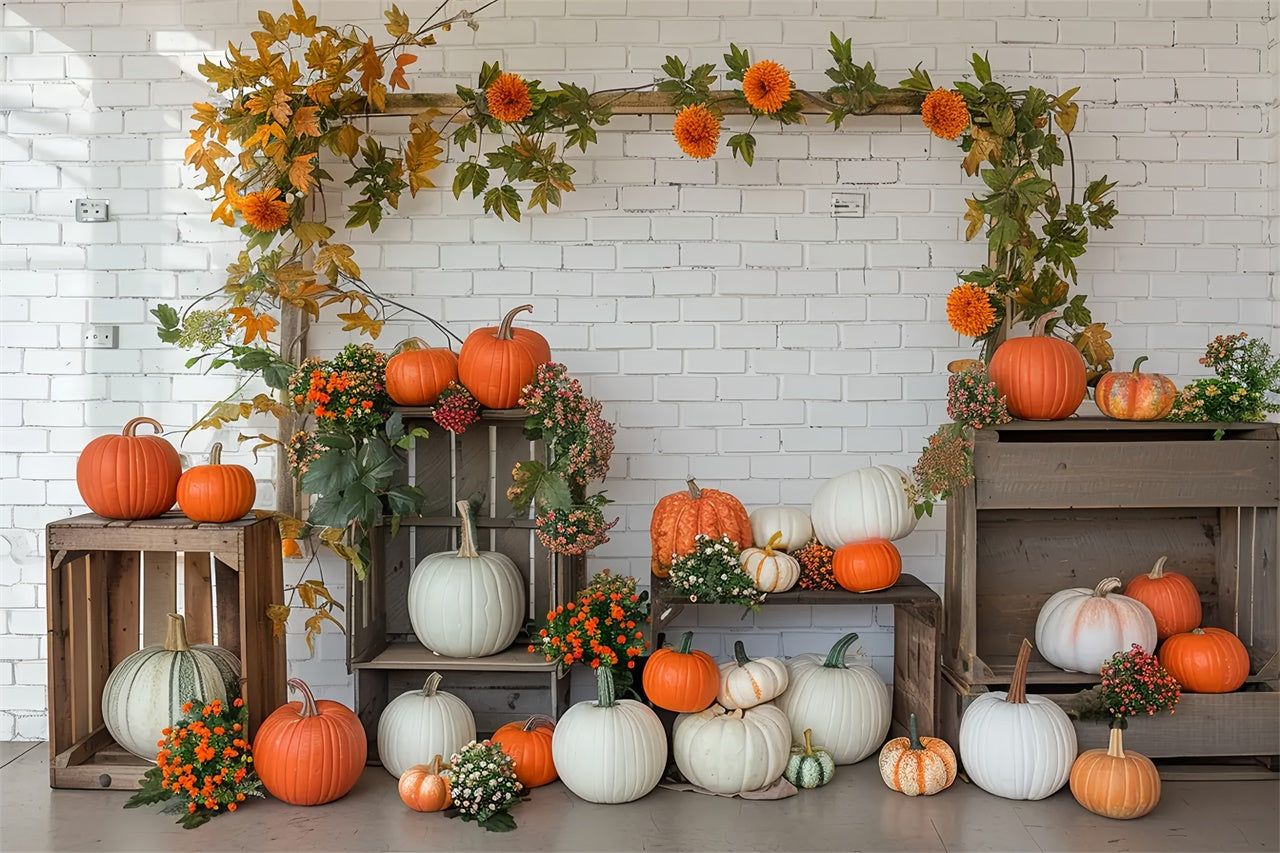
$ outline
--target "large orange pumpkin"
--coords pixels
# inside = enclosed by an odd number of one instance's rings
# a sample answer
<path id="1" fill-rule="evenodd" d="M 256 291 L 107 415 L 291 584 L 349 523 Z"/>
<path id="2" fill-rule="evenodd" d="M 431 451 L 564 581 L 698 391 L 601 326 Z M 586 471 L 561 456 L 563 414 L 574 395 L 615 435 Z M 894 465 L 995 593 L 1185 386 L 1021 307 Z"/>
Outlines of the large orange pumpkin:
<path id="1" fill-rule="evenodd" d="M 242 517 L 252 508 L 256 497 L 256 484 L 250 470 L 240 465 L 221 464 L 222 443 L 214 443 L 211 448 L 209 464 L 192 468 L 182 473 L 177 485 L 177 501 L 180 509 L 190 519 L 198 522 L 225 523 Z"/>
<path id="2" fill-rule="evenodd" d="M 458 379 L 458 357 L 448 348 L 430 348 L 421 338 L 413 337 L 399 344 L 385 366 L 387 393 L 397 404 L 407 406 L 422 406 L 435 404 L 442 390 L 451 382 Z"/>
<path id="3" fill-rule="evenodd" d="M 651 519 L 652 571 L 658 577 L 668 576 L 673 557 L 686 555 L 694 550 L 696 535 L 702 534 L 715 538 L 726 536 L 741 548 L 749 547 L 753 535 L 748 515 L 742 503 L 735 497 L 720 490 L 699 488 L 694 480 L 690 478 L 687 490 L 664 496 L 656 505 Z"/>
<path id="4" fill-rule="evenodd" d="M 1006 398 L 1009 411 L 1015 417 L 1028 420 L 1055 420 L 1067 418 L 1076 411 L 1086 392 L 1086 367 L 1080 352 L 1069 343 L 1045 333 L 1046 322 L 1057 316 L 1056 312 L 1049 312 L 1038 319 L 1029 337 L 1008 339 L 997 348 L 991 359 L 989 374 L 996 384 L 998 393 Z"/>
<path id="5" fill-rule="evenodd" d="M 177 484 L 182 472 L 180 459 L 172 445 L 158 434 L 164 430 L 157 421 L 148 417 L 131 419 L 124 427 L 121 435 L 106 435 L 93 439 L 82 451 L 77 464 L 76 478 L 80 493 L 89 509 L 102 517 L 117 519 L 140 519 L 156 517 L 171 509 L 176 499 Z M 135 432 L 140 424 L 149 424 L 157 434 L 139 436 Z"/>
<path id="6" fill-rule="evenodd" d="M 532 305 L 521 305 L 507 313 L 498 327 L 485 327 L 473 331 L 464 342 L 458 358 L 458 375 L 461 382 L 482 406 L 492 409 L 505 409 L 517 406 L 522 387 L 534 379 L 538 366 L 551 360 L 550 346 L 543 336 L 530 330 L 511 326 L 517 313 L 534 310 Z"/>
<path id="7" fill-rule="evenodd" d="M 706 652 L 690 649 L 694 632 L 688 631 L 683 633 L 679 649 L 664 648 L 653 652 L 644 668 L 642 682 L 647 698 L 656 706 L 681 713 L 695 713 L 707 709 L 715 700 L 720 682 L 719 666 Z"/>
<path id="8" fill-rule="evenodd" d="M 1124 595 L 1141 602 L 1150 610 L 1155 620 L 1158 639 L 1163 640 L 1175 634 L 1186 632 L 1200 625 L 1202 614 L 1202 606 L 1198 592 L 1189 578 L 1177 572 L 1165 572 L 1164 567 L 1167 557 L 1161 556 L 1149 573 L 1133 578 L 1125 588 Z"/>
<path id="9" fill-rule="evenodd" d="M 1162 374 L 1142 374 L 1139 367 L 1148 357 L 1143 355 L 1135 361 L 1131 372 L 1109 372 L 1102 375 L 1096 384 L 1094 396 L 1095 402 L 1102 414 L 1113 419 L 1130 420 L 1159 420 L 1169 414 L 1176 400 L 1177 390 L 1173 382 Z"/>
<path id="10" fill-rule="evenodd" d="M 1234 634 L 1221 628 L 1206 627 L 1171 636 L 1161 646 L 1159 658 L 1164 667 L 1182 686 L 1185 691 L 1196 693 L 1225 693 L 1235 691 L 1244 684 L 1250 669 L 1250 659 L 1246 647 Z"/>
<path id="11" fill-rule="evenodd" d="M 835 579 L 844 589 L 855 592 L 870 592 L 890 588 L 896 583 L 901 573 L 901 555 L 893 543 L 885 539 L 873 539 L 845 545 L 835 551 L 832 564 Z"/>
<path id="12" fill-rule="evenodd" d="M 308 686 L 301 679 L 293 678 L 286 683 L 303 694 L 303 701 L 288 703 L 276 709 L 260 725 L 253 744 L 254 766 L 268 792 L 287 803 L 306 806 L 323 804 L 346 795 L 360 778 L 367 756 L 367 743 L 363 726 L 354 712 L 340 703 L 328 700 L 315 700 Z"/>
<path id="13" fill-rule="evenodd" d="M 1082 752 L 1075 760 L 1070 770 L 1069 783 L 1072 794 L 1083 807 L 1096 814 L 1116 819 L 1129 819 L 1141 817 L 1152 811 L 1159 802 L 1161 791 L 1160 777 L 1152 761 L 1141 754 L 1123 749 L 1121 728 L 1111 728 L 1109 749 L 1092 749 Z"/>
<path id="14" fill-rule="evenodd" d="M 398 793 L 405 805 L 418 812 L 436 812 L 448 808 L 452 803 L 451 774 L 443 767 L 441 755 L 436 754 L 429 765 L 414 765 L 405 770 L 398 780 Z"/>
<path id="15" fill-rule="evenodd" d="M 503 752 L 513 759 L 516 778 L 528 789 L 548 784 L 558 778 L 552 752 L 552 739 L 556 722 L 550 718 L 542 715 L 534 715 L 523 721 L 511 722 L 500 727 L 491 738 L 492 742 L 500 745 Z"/>

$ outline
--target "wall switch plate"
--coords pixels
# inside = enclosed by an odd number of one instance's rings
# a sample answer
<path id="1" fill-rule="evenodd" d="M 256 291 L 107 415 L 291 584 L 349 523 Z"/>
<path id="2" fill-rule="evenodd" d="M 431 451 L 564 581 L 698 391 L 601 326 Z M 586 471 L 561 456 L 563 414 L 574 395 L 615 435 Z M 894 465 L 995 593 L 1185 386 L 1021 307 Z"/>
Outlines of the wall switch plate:
<path id="1" fill-rule="evenodd" d="M 75 204 L 75 211 L 76 221 L 91 223 L 108 221 L 109 217 L 108 208 L 108 201 L 104 199 L 76 199 Z"/>
<path id="2" fill-rule="evenodd" d="M 82 331 L 82 338 L 85 348 L 103 348 L 114 349 L 118 348 L 119 327 L 114 325 L 85 325 Z"/>
<path id="3" fill-rule="evenodd" d="M 861 193 L 833 193 L 831 197 L 831 212 L 834 217 L 843 217 L 860 218 L 864 216 L 865 194 Z"/>

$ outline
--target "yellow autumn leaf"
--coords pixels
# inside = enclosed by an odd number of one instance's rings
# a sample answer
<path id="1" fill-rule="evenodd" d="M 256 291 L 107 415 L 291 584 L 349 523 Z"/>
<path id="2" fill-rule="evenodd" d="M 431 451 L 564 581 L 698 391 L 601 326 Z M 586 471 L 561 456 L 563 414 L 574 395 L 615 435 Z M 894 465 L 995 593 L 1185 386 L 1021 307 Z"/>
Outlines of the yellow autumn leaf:
<path id="1" fill-rule="evenodd" d="M 279 124 L 283 126 L 288 124 L 293 111 L 290 99 L 289 93 L 281 89 L 277 89 L 274 93 L 272 100 L 270 111 L 271 117 Z"/>
<path id="2" fill-rule="evenodd" d="M 967 209 L 963 219 L 968 223 L 966 230 L 965 237 L 966 241 L 971 240 L 977 235 L 983 226 L 985 221 L 985 215 L 976 199 L 971 197 L 966 199 L 966 203 Z"/>
<path id="3" fill-rule="evenodd" d="M 226 423 L 248 417 L 253 413 L 253 404 L 246 402 L 234 402 L 224 401 L 211 406 L 202 418 L 192 425 L 191 430 L 202 429 L 220 429 Z"/>
<path id="4" fill-rule="evenodd" d="M 317 31 L 317 20 L 315 16 L 308 16 L 301 4 L 297 0 L 293 0 L 293 16 L 282 15 L 282 20 L 287 20 L 290 32 L 305 38 L 311 38 Z"/>
<path id="5" fill-rule="evenodd" d="M 343 331 L 357 331 L 362 334 L 366 334 L 375 339 L 380 335 L 384 322 L 371 317 L 364 309 L 350 313 L 338 313 L 337 318 L 344 321 Z"/>
<path id="6" fill-rule="evenodd" d="M 336 276 L 333 267 L 355 280 L 361 277 L 360 269 L 353 259 L 354 250 L 348 245 L 336 243 L 331 243 L 322 247 L 317 254 L 314 265 L 315 269 L 322 271 L 332 277 Z"/>
<path id="7" fill-rule="evenodd" d="M 294 156 L 289 170 L 288 177 L 291 184 L 304 194 L 308 193 L 311 187 L 315 185 L 316 181 L 312 174 L 313 170 L 312 160 L 317 156 L 313 153 Z"/>
<path id="8" fill-rule="evenodd" d="M 370 93 L 374 83 L 380 81 L 384 71 L 384 66 L 375 46 L 372 37 L 361 44 L 361 53 L 359 59 L 359 67 L 361 71 L 360 86 L 366 93 Z"/>
<path id="9" fill-rule="evenodd" d="M 385 26 L 387 32 L 394 38 L 398 39 L 409 34 L 410 21 L 409 17 L 400 10 L 396 4 L 393 4 L 391 10 L 384 12 L 387 22 Z"/>
<path id="10" fill-rule="evenodd" d="M 276 329 L 278 324 L 277 320 L 267 313 L 255 314 L 251 308 L 243 307 L 233 307 L 227 312 L 234 317 L 233 325 L 242 329 L 244 333 L 243 343 L 247 345 L 260 338 L 264 343 L 269 343 L 268 334 Z"/>
<path id="11" fill-rule="evenodd" d="M 306 221 L 295 224 L 292 230 L 294 235 L 298 240 L 301 248 L 305 249 L 314 244 L 327 239 L 335 232 L 324 223 Z"/>
<path id="12" fill-rule="evenodd" d="M 286 411 L 282 404 L 271 395 L 264 393 L 258 393 L 251 401 L 254 411 L 261 413 L 268 413 L 276 417 L 284 415 Z"/>
<path id="13" fill-rule="evenodd" d="M 982 163 L 989 158 L 998 159 L 998 139 L 984 128 L 976 126 L 971 129 L 972 145 L 962 164 L 962 168 L 969 177 L 976 175 Z"/>
<path id="14" fill-rule="evenodd" d="M 359 150 L 359 139 L 363 132 L 351 124 L 344 124 L 338 132 L 337 139 L 337 146 L 340 152 L 349 159 L 354 158 Z"/>
<path id="15" fill-rule="evenodd" d="M 1054 118 L 1055 122 L 1065 135 L 1069 135 L 1073 130 L 1077 120 L 1079 107 L 1075 102 L 1069 102 L 1055 112 Z"/>
<path id="16" fill-rule="evenodd" d="M 1089 366 L 1095 368 L 1109 367 L 1110 362 L 1114 356 L 1114 351 L 1109 341 L 1112 335 L 1110 331 L 1106 330 L 1104 323 L 1099 322 L 1090 324 L 1076 334 L 1073 343 L 1080 352 Z"/>
<path id="17" fill-rule="evenodd" d="M 284 635 L 287 627 L 287 623 L 291 609 L 289 606 L 281 604 L 272 604 L 267 607 L 266 615 L 272 624 L 272 631 L 273 637 L 279 637 Z"/>
<path id="18" fill-rule="evenodd" d="M 368 92 L 368 101 L 370 106 L 374 111 L 381 112 L 385 112 L 386 108 L 386 104 L 387 86 L 380 81 L 374 81 L 370 86 Z"/>
<path id="19" fill-rule="evenodd" d="M 444 114 L 440 110 L 432 108 L 428 108 L 417 113 L 411 118 L 409 126 L 411 133 L 419 133 L 431 130 L 431 122 L 436 118 Z M 439 134 L 435 138 L 440 139 Z"/>
<path id="20" fill-rule="evenodd" d="M 318 137 L 321 133 L 318 120 L 319 106 L 306 106 L 298 109 L 293 115 L 292 130 L 296 136 L 303 136 Z"/>
<path id="21" fill-rule="evenodd" d="M 280 446 L 284 444 L 277 439 L 264 433 L 260 433 L 256 435 L 239 434 L 236 439 L 242 444 L 247 441 L 251 441 L 256 439 L 259 442 L 250 449 L 255 462 L 259 460 L 258 451 L 275 446 Z M 282 538 L 297 538 L 293 537 L 285 536 L 282 528 Z M 255 510 L 255 514 L 260 511 Z"/>
<path id="22" fill-rule="evenodd" d="M 416 195 L 417 190 L 436 186 L 427 175 L 441 164 L 439 157 L 443 150 L 438 143 L 442 137 L 429 126 L 424 130 L 413 133 L 405 146 L 405 161 L 408 171 L 408 178 L 411 194 Z"/>

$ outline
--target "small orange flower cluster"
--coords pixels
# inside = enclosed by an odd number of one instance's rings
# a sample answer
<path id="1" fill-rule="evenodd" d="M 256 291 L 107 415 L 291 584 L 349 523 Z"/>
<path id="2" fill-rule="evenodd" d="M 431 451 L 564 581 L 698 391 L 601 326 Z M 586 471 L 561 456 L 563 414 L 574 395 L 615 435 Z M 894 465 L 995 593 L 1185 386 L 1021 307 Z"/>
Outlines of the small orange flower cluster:
<path id="1" fill-rule="evenodd" d="M 752 65 L 743 76 L 743 94 L 749 105 L 760 112 L 770 115 L 779 111 L 791 97 L 792 81 L 786 69 L 777 63 L 769 60 L 761 60 Z"/>
<path id="2" fill-rule="evenodd" d="M 281 190 L 274 187 L 268 190 L 250 193 L 239 198 L 240 211 L 247 224 L 259 231 L 273 233 L 288 223 L 290 218 L 290 204 L 280 199 Z"/>
<path id="3" fill-rule="evenodd" d="M 681 150 L 688 155 L 697 159 L 710 158 L 716 151 L 721 128 L 720 121 L 708 107 L 702 104 L 694 104 L 685 107 L 677 114 L 673 126 L 673 134 Z"/>
<path id="4" fill-rule="evenodd" d="M 832 565 L 834 551 L 815 540 L 793 554 L 801 564 L 801 572 L 797 583 L 799 588 L 809 590 L 833 590 L 837 588 Z"/>
<path id="5" fill-rule="evenodd" d="M 602 666 L 635 669 L 635 658 L 642 656 L 649 646 L 642 626 L 648 621 L 648 592 L 637 594 L 635 578 L 614 576 L 606 569 L 595 576 L 589 585 L 581 591 L 575 600 L 559 606 L 547 613 L 547 626 L 539 631 L 539 640 L 529 646 L 530 653 L 542 653 L 547 661 L 558 661 L 566 666 L 587 662 L 593 669 Z"/>
<path id="6" fill-rule="evenodd" d="M 352 387 L 354 380 L 351 374 L 345 371 L 326 374 L 319 370 L 312 370 L 310 377 L 310 384 L 305 394 L 297 394 L 294 398 L 295 404 L 302 408 L 306 403 L 315 403 L 313 414 L 318 418 L 336 419 L 339 415 L 339 411 L 325 408 L 326 404 L 332 402 L 334 392 L 346 392 Z M 348 398 L 345 408 L 341 413 L 342 418 L 350 418 L 359 411 L 370 411 L 374 405 L 372 401 L 367 399 L 361 400 Z"/>
<path id="7" fill-rule="evenodd" d="M 519 75 L 512 73 L 503 73 L 485 91 L 488 110 L 493 117 L 503 122 L 518 122 L 532 114 L 532 100 L 529 86 Z"/>
<path id="8" fill-rule="evenodd" d="M 947 316 L 952 329 L 965 336 L 976 338 L 986 334 L 996 323 L 996 313 L 989 296 L 984 289 L 975 284 L 965 283 L 954 288 L 948 297 L 946 307 Z"/>
<path id="9" fill-rule="evenodd" d="M 386 356 L 367 345 L 360 347 L 348 345 L 340 355 L 328 361 L 312 358 L 306 359 L 290 380 L 289 391 L 294 408 L 301 412 L 311 411 L 322 430 L 361 434 L 374 433 L 390 414 L 391 401 L 385 390 L 385 374 Z"/>
<path id="10" fill-rule="evenodd" d="M 247 797 L 257 795 L 260 783 L 252 772 L 253 757 L 250 744 L 243 734 L 247 713 L 242 699 L 237 697 L 227 706 L 218 698 L 200 707 L 190 701 L 182 706 L 184 717 L 173 726 L 163 729 L 156 760 L 159 788 L 166 797 L 177 795 L 186 798 L 186 814 L 194 815 L 202 809 L 215 814 L 224 809 L 233 813 Z"/>
<path id="11" fill-rule="evenodd" d="M 964 99 L 959 93 L 940 88 L 934 90 L 927 95 L 922 103 L 921 112 L 923 123 L 935 135 L 944 139 L 955 140 L 970 125 L 970 117 L 967 105 Z"/>

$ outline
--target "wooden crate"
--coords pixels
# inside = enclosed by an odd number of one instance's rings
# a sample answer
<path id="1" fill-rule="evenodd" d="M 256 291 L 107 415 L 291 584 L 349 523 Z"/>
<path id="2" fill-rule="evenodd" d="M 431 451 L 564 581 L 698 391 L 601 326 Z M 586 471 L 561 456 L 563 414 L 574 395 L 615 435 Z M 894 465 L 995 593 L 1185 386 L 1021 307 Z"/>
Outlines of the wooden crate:
<path id="1" fill-rule="evenodd" d="M 271 603 L 283 603 L 282 563 L 277 524 L 269 520 L 244 519 L 221 525 L 196 523 L 174 512 L 155 519 L 115 522 L 90 513 L 47 525 L 47 562 L 50 764 L 51 787 L 136 789 L 149 764 L 117 745 L 103 724 L 100 700 L 110 670 L 139 647 L 163 643 L 168 613 L 177 612 L 179 581 L 188 637 L 192 643 L 215 643 L 240 656 L 242 695 L 249 709 L 249 732 L 286 699 L 286 661 L 284 636 L 275 637 L 265 611 Z"/>
<path id="2" fill-rule="evenodd" d="M 476 519 L 479 549 L 506 553 L 526 577 L 528 623 L 542 620 L 549 608 L 571 596 L 584 582 L 585 560 L 554 554 L 537 543 L 531 517 L 515 517 L 506 493 L 516 461 L 541 458 L 542 446 L 523 437 L 524 410 L 484 411 L 481 420 L 459 437 L 430 421 L 430 408 L 401 408 L 407 427 L 427 426 L 430 436 L 417 441 L 409 456 L 409 481 L 427 493 L 427 504 L 422 516 L 404 517 L 395 537 L 387 527 L 374 537 L 373 564 L 366 580 L 348 577 L 348 663 L 355 676 L 356 709 L 367 731 L 370 760 L 376 759 L 376 724 L 387 702 L 409 689 L 419 689 L 430 671 L 439 670 L 444 676 L 442 688 L 463 698 L 476 716 L 478 732 L 487 733 L 522 715 L 540 713 L 558 716 L 568 705 L 568 678 L 562 678 L 555 665 L 527 651 L 530 636 L 523 629 L 510 649 L 488 658 L 462 659 L 441 656 L 424 647 L 413 632 L 406 605 L 410 573 L 427 554 L 458 550 L 460 525 L 455 504 L 478 491 L 487 496 L 481 518 Z"/>

